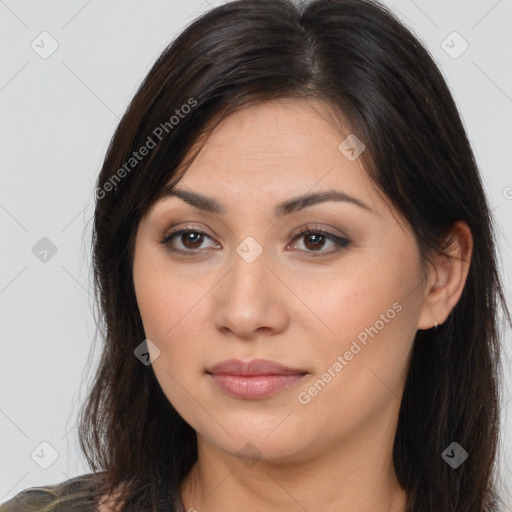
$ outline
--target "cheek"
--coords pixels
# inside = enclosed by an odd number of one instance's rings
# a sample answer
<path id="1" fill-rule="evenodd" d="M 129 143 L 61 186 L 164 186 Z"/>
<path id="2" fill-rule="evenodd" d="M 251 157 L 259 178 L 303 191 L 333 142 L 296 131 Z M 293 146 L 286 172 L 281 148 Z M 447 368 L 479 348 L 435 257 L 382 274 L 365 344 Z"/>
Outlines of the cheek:
<path id="1" fill-rule="evenodd" d="M 173 273 L 166 258 L 143 244 L 139 244 L 135 252 L 133 270 L 134 286 L 138 305 L 146 336 L 160 345 L 166 338 L 172 334 L 181 318 L 186 319 L 187 311 L 192 309 L 194 291 L 188 283 L 179 281 Z"/>
<path id="2" fill-rule="evenodd" d="M 323 392 L 324 398 L 356 404 L 358 400 L 370 400 L 389 397 L 390 390 L 398 389 L 405 376 L 408 358 L 416 330 L 422 291 L 418 286 L 420 266 L 412 251 L 407 258 L 399 252 L 372 264 L 366 261 L 359 267 L 351 267 L 351 272 L 328 279 L 307 294 L 308 304 L 312 304 L 323 334 L 314 336 L 314 359 L 318 362 L 315 369 L 322 380 L 328 381 L 332 394 Z M 298 320 L 304 333 L 311 332 L 311 314 Z"/>
<path id="3" fill-rule="evenodd" d="M 347 340 L 357 338 L 361 333 L 360 340 L 364 341 L 366 329 L 376 325 L 378 332 L 390 331 L 390 325 L 401 326 L 404 319 L 403 311 L 409 310 L 415 301 L 414 285 L 416 276 L 416 269 L 381 264 L 373 266 L 363 264 L 358 268 L 352 268 L 350 273 L 345 272 L 323 278 L 314 287 L 308 287 L 305 281 L 302 289 L 296 288 L 298 297 L 305 297 L 304 303 L 309 307 L 308 315 L 296 316 L 296 322 L 300 324 L 304 332 L 311 331 L 312 326 L 320 324 L 323 336 L 316 339 L 327 345 L 338 342 L 342 345 Z M 316 322 L 312 324 L 312 317 L 316 317 Z"/>
<path id="4" fill-rule="evenodd" d="M 163 392 L 184 419 L 195 424 L 197 411 L 191 398 L 199 393 L 196 387 L 201 368 L 199 364 L 202 356 L 201 347 L 193 341 L 201 339 L 197 334 L 198 328 L 205 323 L 197 318 L 201 290 L 184 282 L 178 282 L 169 271 L 168 266 L 140 247 L 134 258 L 134 283 L 138 305 L 146 337 L 154 343 L 160 351 L 158 357 L 153 360 L 152 369 Z"/>
<path id="5" fill-rule="evenodd" d="M 134 284 L 137 301 L 146 336 L 156 342 L 160 338 L 167 324 L 167 329 L 171 329 L 170 319 L 167 313 L 172 304 L 168 303 L 172 300 L 172 294 L 168 293 L 168 288 L 166 280 L 162 278 L 159 269 L 146 260 L 145 264 L 140 264 L 139 261 L 144 259 L 143 254 L 136 255 L 134 265 Z"/>

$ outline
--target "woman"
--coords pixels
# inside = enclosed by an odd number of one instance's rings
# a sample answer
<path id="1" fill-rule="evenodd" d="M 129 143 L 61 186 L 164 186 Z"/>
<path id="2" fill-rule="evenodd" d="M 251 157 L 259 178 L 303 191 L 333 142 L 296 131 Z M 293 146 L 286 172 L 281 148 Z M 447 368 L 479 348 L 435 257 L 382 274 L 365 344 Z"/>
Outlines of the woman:
<path id="1" fill-rule="evenodd" d="M 495 462 L 498 421 L 499 305 L 507 312 L 497 270 L 491 219 L 474 158 L 455 104 L 441 75 L 425 48 L 380 4 L 364 0 L 314 0 L 299 7 L 286 0 L 240 0 L 212 10 L 191 24 L 163 53 L 145 79 L 115 132 L 97 183 L 93 242 L 95 279 L 106 346 L 95 381 L 81 415 L 80 442 L 93 472 L 53 486 L 26 490 L 2 506 L 0 510 L 79 511 L 233 511 L 488 511 L 497 510 Z"/>

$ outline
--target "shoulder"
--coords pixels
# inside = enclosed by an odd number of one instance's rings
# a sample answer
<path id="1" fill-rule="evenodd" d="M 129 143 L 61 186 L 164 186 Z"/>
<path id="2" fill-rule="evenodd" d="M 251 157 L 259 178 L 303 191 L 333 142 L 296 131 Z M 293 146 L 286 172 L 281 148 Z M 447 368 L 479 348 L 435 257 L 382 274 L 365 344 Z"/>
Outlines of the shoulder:
<path id="1" fill-rule="evenodd" d="M 104 506 L 97 507 L 98 495 L 96 491 L 103 481 L 103 473 L 90 473 L 75 477 L 57 484 L 28 488 L 22 491 L 5 503 L 0 504 L 0 512 L 75 512 L 110 512 L 110 509 Z"/>

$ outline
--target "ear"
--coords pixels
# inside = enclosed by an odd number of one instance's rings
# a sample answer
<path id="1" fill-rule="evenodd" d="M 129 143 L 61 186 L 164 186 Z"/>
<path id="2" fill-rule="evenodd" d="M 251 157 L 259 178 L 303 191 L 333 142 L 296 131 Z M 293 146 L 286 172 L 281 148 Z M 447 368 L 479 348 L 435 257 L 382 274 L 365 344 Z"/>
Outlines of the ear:
<path id="1" fill-rule="evenodd" d="M 444 323 L 461 296 L 469 270 L 473 246 L 473 238 L 470 230 L 465 222 L 457 221 L 454 225 L 447 238 L 446 256 L 439 253 L 434 257 L 434 266 L 430 270 L 425 291 L 424 301 L 418 322 L 418 329 L 429 329 L 435 326 L 436 321 L 439 325 Z"/>

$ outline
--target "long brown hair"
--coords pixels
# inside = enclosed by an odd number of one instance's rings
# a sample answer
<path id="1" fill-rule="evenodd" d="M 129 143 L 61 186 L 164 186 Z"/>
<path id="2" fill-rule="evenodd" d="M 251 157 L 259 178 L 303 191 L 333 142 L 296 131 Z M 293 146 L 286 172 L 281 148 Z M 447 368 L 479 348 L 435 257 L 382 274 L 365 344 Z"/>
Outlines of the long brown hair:
<path id="1" fill-rule="evenodd" d="M 159 197 L 166 183 L 175 184 L 186 171 L 208 133 L 229 114 L 244 106 L 278 98 L 317 99 L 324 101 L 367 146 L 361 157 L 370 178 L 413 228 L 424 264 L 435 251 L 443 252 L 445 235 L 458 219 L 467 223 L 475 239 L 472 259 L 463 295 L 444 324 L 436 329 L 417 332 L 401 407 L 394 447 L 394 465 L 399 482 L 408 493 L 408 512 L 488 512 L 496 508 L 495 471 L 499 418 L 500 339 L 498 309 L 501 304 L 510 320 L 498 275 L 492 222 L 474 156 L 455 103 L 443 78 L 425 47 L 382 5 L 372 0 L 315 0 L 299 4 L 288 0 L 237 0 L 211 10 L 194 21 L 165 49 L 146 77 L 124 115 L 110 143 L 98 180 L 93 233 L 93 268 L 99 312 L 98 324 L 104 340 L 103 354 L 80 419 L 80 443 L 93 472 L 105 471 L 104 493 L 121 488 L 122 511 L 135 511 L 146 505 L 154 510 L 168 510 L 179 494 L 179 485 L 197 458 L 195 431 L 182 419 L 164 395 L 150 366 L 143 365 L 133 354 L 145 337 L 134 290 L 132 265 L 135 236 L 139 221 Z M 455 470 L 440 455 L 454 441 L 469 453 L 468 459 Z"/>

